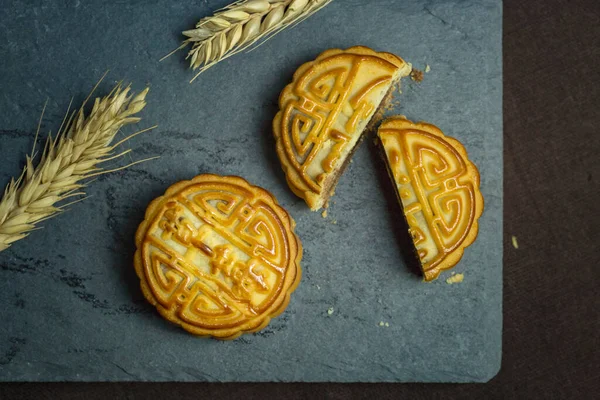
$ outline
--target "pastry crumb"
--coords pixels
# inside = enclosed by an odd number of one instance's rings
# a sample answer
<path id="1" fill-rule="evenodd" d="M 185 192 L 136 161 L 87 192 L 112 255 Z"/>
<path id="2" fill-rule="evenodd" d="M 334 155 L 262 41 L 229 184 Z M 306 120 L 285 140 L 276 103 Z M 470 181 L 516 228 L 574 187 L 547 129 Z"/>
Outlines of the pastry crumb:
<path id="1" fill-rule="evenodd" d="M 398 107 L 400 103 L 400 101 L 395 99 L 390 99 L 392 100 L 388 101 L 384 108 L 385 111 L 391 111 Z M 400 95 L 402 93 L 400 89 L 398 88 L 397 90 Z"/>
<path id="2" fill-rule="evenodd" d="M 383 321 L 380 321 L 379 324 L 380 327 L 383 327 L 385 325 Z"/>
<path id="3" fill-rule="evenodd" d="M 454 274 L 450 277 L 446 279 L 446 283 L 449 284 L 453 284 L 462 282 L 464 278 L 464 274 L 460 273 L 458 274 Z"/>
<path id="4" fill-rule="evenodd" d="M 332 220 L 331 223 L 335 225 L 337 224 L 337 220 Z"/>
<path id="5" fill-rule="evenodd" d="M 413 81 L 420 82 L 423 80 L 423 72 L 417 69 L 413 69 L 410 75 L 410 76 Z"/>
<path id="6" fill-rule="evenodd" d="M 512 244 L 515 249 L 518 249 L 519 247 L 518 245 L 517 238 L 516 236 L 512 236 L 511 241 L 512 239 Z"/>
<path id="7" fill-rule="evenodd" d="M 431 71 L 431 69 L 429 65 L 427 64 L 425 68 L 425 73 L 427 73 Z"/>
<path id="8" fill-rule="evenodd" d="M 395 90 L 400 94 L 402 94 L 401 84 L 400 80 L 396 86 L 395 85 Z"/>
<path id="9" fill-rule="evenodd" d="M 328 210 L 324 210 L 321 214 L 322 218 L 326 218 L 328 214 L 327 211 Z"/>
<path id="10" fill-rule="evenodd" d="M 387 322 L 385 322 L 385 327 L 389 327 L 389 323 Z"/>
<path id="11" fill-rule="evenodd" d="M 328 315 L 332 315 L 334 313 L 334 309 L 335 308 L 331 307 L 327 310 L 327 313 Z"/>
<path id="12" fill-rule="evenodd" d="M 400 103 L 400 101 L 398 100 L 393 100 L 388 103 L 385 108 L 386 111 L 390 111 L 395 109 L 399 107 Z M 349 161 L 352 162 L 353 160 Z M 401 91 L 398 92 L 401 93 Z"/>

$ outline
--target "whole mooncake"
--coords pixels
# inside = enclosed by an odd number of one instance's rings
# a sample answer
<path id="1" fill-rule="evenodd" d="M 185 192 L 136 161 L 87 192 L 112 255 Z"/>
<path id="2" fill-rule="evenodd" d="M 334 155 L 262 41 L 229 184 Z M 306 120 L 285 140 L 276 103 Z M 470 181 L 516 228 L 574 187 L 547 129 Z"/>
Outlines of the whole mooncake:
<path id="1" fill-rule="evenodd" d="M 163 196 L 152 201 L 136 234 L 135 269 L 141 281 L 141 288 L 146 299 L 155 306 L 163 317 L 194 334 L 222 339 L 233 339 L 246 332 L 254 332 L 263 328 L 287 307 L 291 294 L 298 285 L 301 275 L 300 262 L 302 251 L 301 243 L 293 231 L 295 223 L 270 193 L 238 177 L 210 175 L 206 174 L 172 185 Z"/>
<path id="2" fill-rule="evenodd" d="M 365 47 L 357 46 L 346 50 L 332 49 L 320 54 L 314 61 L 303 64 L 295 73 L 292 81 L 282 92 L 279 99 L 279 110 L 273 123 L 277 152 L 290 187 L 294 193 L 304 199 L 312 211 L 322 208 L 333 192 L 339 178 L 363 134 L 380 119 L 382 107 L 391 97 L 394 85 L 402 77 L 409 75 L 412 66 L 391 53 L 379 53 Z"/>
<path id="3" fill-rule="evenodd" d="M 402 117 L 394 117 L 384 121 L 378 129 L 378 137 L 385 155 L 389 173 L 395 184 L 397 194 L 426 280 L 436 279 L 441 271 L 454 267 L 463 255 L 464 248 L 472 244 L 478 234 L 478 219 L 482 214 L 484 203 L 479 187 L 479 173 L 476 167 L 468 158 L 465 148 L 458 140 L 445 136 L 442 131 L 433 125 L 425 123 L 414 123 Z"/>

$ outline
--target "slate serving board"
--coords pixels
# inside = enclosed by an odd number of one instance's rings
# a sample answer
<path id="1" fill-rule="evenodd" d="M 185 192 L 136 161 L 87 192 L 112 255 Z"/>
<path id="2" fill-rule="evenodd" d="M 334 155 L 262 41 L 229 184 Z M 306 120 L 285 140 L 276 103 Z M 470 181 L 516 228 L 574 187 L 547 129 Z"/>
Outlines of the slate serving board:
<path id="1" fill-rule="evenodd" d="M 233 57 L 205 73 L 193 85 L 181 52 L 161 63 L 156 60 L 178 45 L 179 32 L 229 1 L 156 1 L 96 2 L 5 1 L 0 12 L 0 184 L 17 175 L 32 144 L 38 117 L 45 101 L 49 101 L 41 132 L 56 131 L 72 95 L 78 105 L 105 70 L 112 70 L 96 94 L 105 95 L 117 79 L 132 81 L 135 89 L 152 86 L 139 128 L 158 123 L 160 128 L 131 140 L 133 160 L 158 155 L 162 158 L 96 179 L 87 190 L 90 198 L 44 224 L 44 228 L 0 254 L 0 381 L 111 381 L 115 380 L 182 381 L 487 381 L 499 371 L 501 356 L 502 211 L 501 1 L 337 1 L 293 29 L 285 31 L 255 51 Z M 456 271 L 465 275 L 463 283 L 447 285 L 448 272 L 432 283 L 425 283 L 404 264 L 398 241 L 398 211 L 386 179 L 385 170 L 370 140 L 365 141 L 341 180 L 327 218 L 312 212 L 288 188 L 274 151 L 271 122 L 276 112 L 278 95 L 297 67 L 330 47 L 344 48 L 359 44 L 399 54 L 418 68 L 432 67 L 420 84 L 406 79 L 395 113 L 437 124 L 445 133 L 461 140 L 479 169 L 485 204 L 478 240 L 467 249 Z M 161 194 L 170 184 L 207 172 L 239 175 L 273 192 L 295 219 L 304 246 L 303 279 L 287 310 L 263 331 L 231 342 L 199 339 L 166 322 L 143 299 L 132 263 L 135 230 L 149 201 Z"/>

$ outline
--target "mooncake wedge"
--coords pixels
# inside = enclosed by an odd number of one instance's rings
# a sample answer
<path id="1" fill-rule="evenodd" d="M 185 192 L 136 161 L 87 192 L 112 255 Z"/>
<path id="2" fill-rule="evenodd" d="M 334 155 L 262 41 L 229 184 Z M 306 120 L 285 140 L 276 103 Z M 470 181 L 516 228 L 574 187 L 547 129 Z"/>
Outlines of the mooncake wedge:
<path id="1" fill-rule="evenodd" d="M 389 53 L 376 52 L 366 47 L 358 46 L 344 50 L 333 49 L 325 51 L 313 61 L 303 64 L 295 73 L 292 82 L 284 88 L 279 99 L 279 111 L 273 121 L 273 129 L 276 140 L 276 149 L 291 190 L 306 201 L 311 210 L 315 211 L 323 207 L 333 192 L 338 180 L 365 132 L 381 119 L 383 107 L 390 98 L 395 84 L 403 77 L 410 74 L 411 66 L 399 57 Z"/>
<path id="2" fill-rule="evenodd" d="M 480 177 L 477 168 L 468 158 L 464 146 L 456 139 L 445 136 L 439 128 L 427 123 L 414 123 L 402 117 L 394 117 L 385 120 L 378 129 L 378 138 L 388 169 L 389 174 L 394 184 L 425 280 L 429 281 L 437 278 L 440 273 L 455 266 L 461 258 L 465 248 L 473 243 L 478 233 L 478 220 L 483 211 L 484 203 L 479 187 Z"/>
<path id="3" fill-rule="evenodd" d="M 295 222 L 270 193 L 238 177 L 205 174 L 171 186 L 164 195 L 152 201 L 136 234 L 135 270 L 140 279 L 142 292 L 147 300 L 154 305 L 163 317 L 196 335 L 213 337 L 219 339 L 234 339 L 243 333 L 260 331 L 287 307 L 292 293 L 300 282 L 302 246 L 294 231 Z"/>

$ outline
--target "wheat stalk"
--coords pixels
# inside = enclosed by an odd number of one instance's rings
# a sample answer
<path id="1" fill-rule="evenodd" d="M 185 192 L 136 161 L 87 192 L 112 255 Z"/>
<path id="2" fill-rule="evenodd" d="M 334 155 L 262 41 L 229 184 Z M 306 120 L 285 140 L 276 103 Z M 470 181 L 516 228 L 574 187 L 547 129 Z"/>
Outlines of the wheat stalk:
<path id="1" fill-rule="evenodd" d="M 36 142 L 44 112 L 40 118 L 31 155 L 26 155 L 26 164 L 20 177 L 9 182 L 0 201 L 0 252 L 9 247 L 13 242 L 25 238 L 39 223 L 54 216 L 82 198 L 64 204 L 64 200 L 86 194 L 80 190 L 87 185 L 81 181 L 87 178 L 122 169 L 149 159 L 136 161 L 124 166 L 110 170 L 103 170 L 98 164 L 126 155 L 130 150 L 115 153 L 115 149 L 124 142 L 134 136 L 154 128 L 149 128 L 135 133 L 112 145 L 113 139 L 122 127 L 129 124 L 137 123 L 141 119 L 134 116 L 146 106 L 145 98 L 148 92 L 148 88 L 136 95 L 129 94 L 130 88 L 117 84 L 110 94 L 102 98 L 96 98 L 90 114 L 86 117 L 83 108 L 100 82 L 99 81 L 79 110 L 73 112 L 67 121 L 68 110 L 56 136 L 48 135 L 40 160 L 34 168 Z"/>
<path id="2" fill-rule="evenodd" d="M 328 4 L 332 0 L 243 0 L 233 3 L 218 11 L 214 15 L 203 18 L 197 23 L 195 29 L 184 31 L 183 35 L 188 37 L 179 48 L 167 55 L 163 59 L 192 43 L 192 47 L 186 58 L 190 60 L 190 67 L 198 72 L 191 81 L 195 80 L 200 74 L 221 61 L 235 54 L 248 48 L 259 41 L 262 43 L 285 28 L 292 26 L 304 20 Z"/>

